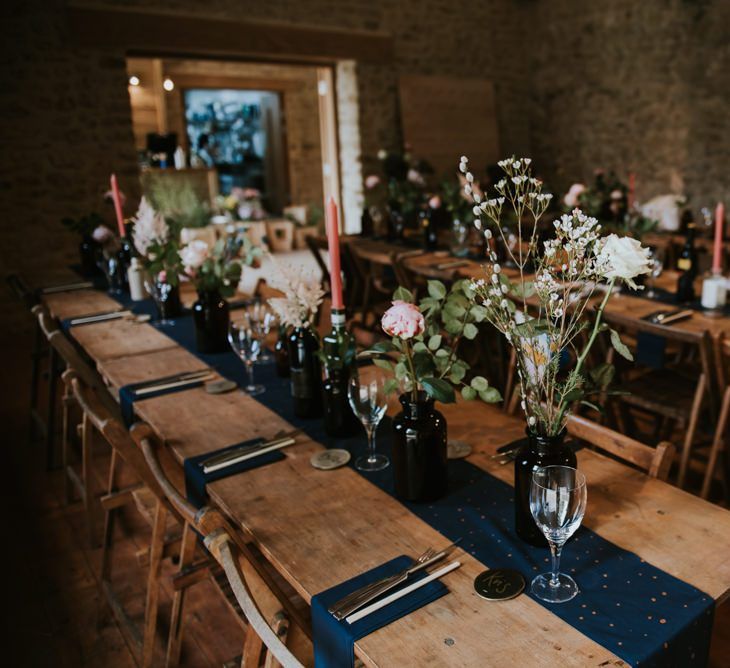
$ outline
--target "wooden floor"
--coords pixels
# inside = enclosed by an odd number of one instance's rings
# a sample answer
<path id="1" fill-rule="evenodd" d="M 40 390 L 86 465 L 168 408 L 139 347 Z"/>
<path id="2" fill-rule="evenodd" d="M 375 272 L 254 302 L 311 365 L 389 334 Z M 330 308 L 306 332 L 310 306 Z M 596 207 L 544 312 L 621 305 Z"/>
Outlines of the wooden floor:
<path id="1" fill-rule="evenodd" d="M 28 440 L 28 392 L 31 321 L 25 318 L 21 308 L 2 295 L 0 304 L 7 305 L 11 327 L 0 328 L 0 344 L 5 355 L 1 409 L 4 451 L 2 492 L 3 498 L 5 573 L 3 586 L 3 665 L 13 666 L 96 667 L 115 668 L 135 665 L 133 657 L 98 593 L 99 550 L 88 548 L 81 508 L 63 504 L 61 472 L 45 472 L 43 444 Z M 191 588 L 182 661 L 185 666 L 223 666 L 240 654 L 241 633 L 210 583 L 205 582 Z M 115 585 L 128 609 L 141 621 L 145 571 L 137 564 L 135 553 L 145 545 L 148 534 L 147 526 L 129 517 L 117 535 L 119 559 L 115 563 Z M 730 664 L 730 602 L 717 611 L 710 667 L 725 668 Z M 162 597 L 160 611 L 160 630 L 165 632 L 169 606 L 169 592 Z M 156 665 L 162 665 L 163 641 L 158 641 Z M 174 566 L 166 564 L 166 572 L 171 572 Z"/>

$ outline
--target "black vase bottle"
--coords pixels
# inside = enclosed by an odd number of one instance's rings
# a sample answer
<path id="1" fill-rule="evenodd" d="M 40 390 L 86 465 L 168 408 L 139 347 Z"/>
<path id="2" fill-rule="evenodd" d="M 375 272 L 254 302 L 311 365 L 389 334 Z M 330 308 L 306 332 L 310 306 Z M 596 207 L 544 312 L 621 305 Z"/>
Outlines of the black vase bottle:
<path id="1" fill-rule="evenodd" d="M 434 400 L 424 392 L 419 392 L 415 398 L 411 393 L 404 394 L 399 398 L 403 409 L 393 420 L 393 436 L 392 459 L 394 474 L 395 491 L 398 497 L 407 501 L 422 502 L 432 501 L 442 497 L 448 490 L 447 443 L 447 426 L 445 418 L 434 406 Z"/>
<path id="2" fill-rule="evenodd" d="M 359 432 L 362 428 L 358 418 L 354 415 L 348 399 L 348 386 L 350 375 L 356 352 L 353 339 L 345 327 L 346 319 L 345 310 L 332 308 L 331 313 L 332 330 L 322 338 L 323 379 L 322 391 L 325 429 L 328 435 L 338 437 L 349 436 Z"/>
<path id="3" fill-rule="evenodd" d="M 429 206 L 427 211 L 423 211 L 419 214 L 419 218 L 423 235 L 423 244 L 425 250 L 435 250 L 438 245 L 437 223 L 438 216 L 435 210 L 430 207 Z"/>
<path id="4" fill-rule="evenodd" d="M 322 417 L 322 397 L 320 361 L 318 355 L 319 345 L 316 336 L 307 328 L 295 327 L 288 337 L 291 390 L 295 415 L 304 418 Z"/>
<path id="5" fill-rule="evenodd" d="M 229 350 L 228 336 L 229 316 L 229 307 L 228 303 L 217 290 L 199 292 L 198 299 L 193 305 L 193 315 L 195 327 L 197 351 L 201 353 L 221 353 Z"/>
<path id="6" fill-rule="evenodd" d="M 547 547 L 548 543 L 543 534 L 535 522 L 531 513 L 529 501 L 532 476 L 534 470 L 539 467 L 555 465 L 569 466 L 575 468 L 577 464 L 576 456 L 573 450 L 565 444 L 565 430 L 555 436 L 543 436 L 527 431 L 528 443 L 518 452 L 515 462 L 515 483 L 514 487 L 515 501 L 515 529 L 518 536 L 526 542 L 534 546 Z"/>
<path id="7" fill-rule="evenodd" d="M 90 235 L 84 235 L 79 245 L 79 250 L 80 268 L 82 276 L 86 278 L 91 278 L 99 274 L 99 269 L 97 263 L 98 245 Z"/>
<path id="8" fill-rule="evenodd" d="M 676 298 L 678 302 L 683 303 L 694 301 L 695 297 L 694 282 L 698 274 L 698 262 L 695 244 L 695 223 L 688 223 L 687 228 L 687 238 L 677 260 L 677 268 L 681 273 L 678 279 L 677 286 Z"/>
<path id="9" fill-rule="evenodd" d="M 287 337 L 288 337 L 286 326 L 280 325 L 274 351 L 276 372 L 279 377 L 285 378 L 290 376 L 290 370 L 289 353 Z"/>

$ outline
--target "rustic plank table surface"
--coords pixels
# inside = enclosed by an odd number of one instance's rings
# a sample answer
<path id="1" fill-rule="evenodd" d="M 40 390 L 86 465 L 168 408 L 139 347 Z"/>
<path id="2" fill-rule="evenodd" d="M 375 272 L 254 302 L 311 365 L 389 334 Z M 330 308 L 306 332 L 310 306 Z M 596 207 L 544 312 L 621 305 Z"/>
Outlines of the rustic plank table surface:
<path id="1" fill-rule="evenodd" d="M 402 505 L 349 467 L 327 472 L 312 469 L 308 459 L 323 446 L 302 435 L 296 445 L 287 449 L 285 460 L 213 483 L 207 488 L 212 499 L 255 541 L 271 562 L 307 601 L 319 592 L 401 553 L 416 555 L 428 545 L 442 545 L 446 540 Z M 502 603 L 489 603 L 476 596 L 471 582 L 485 566 L 459 549 L 455 554 L 464 566 L 445 578 L 450 594 L 356 642 L 356 654 L 371 666 L 504 665 L 511 662 L 523 666 L 566 665 L 585 666 L 624 665 L 617 657 L 526 596 Z M 589 504 L 584 523 L 605 538 L 712 596 L 718 602 L 725 600 L 730 590 L 730 512 L 593 452 L 583 449 L 577 456 L 589 482 Z M 257 436 L 269 437 L 291 425 L 255 400 L 239 392 L 213 396 L 199 388 L 138 402 L 137 411 L 167 442 L 178 461 Z M 124 327 L 125 322 L 86 325 L 90 342 L 95 329 L 99 338 L 89 350 L 110 383 L 115 386 L 148 378 L 159 370 L 167 373 L 190 369 L 195 357 L 173 345 L 150 351 L 145 346 L 160 333 L 147 323 L 125 330 L 129 351 L 137 346 L 141 353 L 119 358 L 117 338 L 109 334 L 110 326 Z M 499 465 L 489 457 L 498 446 L 524 435 L 524 423 L 491 406 L 461 403 L 444 407 L 451 437 L 469 442 L 475 450 L 468 460 L 511 484 L 512 467 Z"/>

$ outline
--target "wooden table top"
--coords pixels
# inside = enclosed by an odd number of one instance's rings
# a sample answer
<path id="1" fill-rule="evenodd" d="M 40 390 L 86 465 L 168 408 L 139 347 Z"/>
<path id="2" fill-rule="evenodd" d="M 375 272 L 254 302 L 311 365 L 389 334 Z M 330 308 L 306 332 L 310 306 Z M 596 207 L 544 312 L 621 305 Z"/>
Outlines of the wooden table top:
<path id="1" fill-rule="evenodd" d="M 52 316 L 60 320 L 111 311 L 121 309 L 121 304 L 106 293 L 98 290 L 90 289 L 80 290 L 43 295 L 42 300 Z"/>
<path id="2" fill-rule="evenodd" d="M 443 545 L 444 538 L 391 497 L 349 467 L 327 472 L 312 469 L 308 458 L 323 446 L 302 435 L 283 461 L 215 482 L 208 487 L 211 499 L 251 536 L 271 562 L 305 599 L 401 553 L 416 555 L 429 545 Z M 621 665 L 618 658 L 526 596 L 497 604 L 482 601 L 473 591 L 472 580 L 485 567 L 460 549 L 455 555 L 464 565 L 444 578 L 450 594 L 357 642 L 356 652 L 369 666 L 484 665 L 485 647 L 495 666 L 517 661 L 522 666 L 567 665 Z M 712 596 L 720 603 L 730 592 L 730 512 L 585 449 L 577 455 L 589 484 L 589 504 L 584 523 L 602 536 Z M 213 396 L 199 388 L 139 402 L 137 412 L 167 441 L 178 461 L 256 436 L 269 437 L 280 430 L 292 428 L 283 419 L 241 392 Z M 471 462 L 511 484 L 512 466 L 500 466 L 488 457 L 497 447 L 524 434 L 524 422 L 489 405 L 460 403 L 442 407 L 449 424 L 449 436 L 472 444 Z M 114 385 L 149 378 L 151 365 L 169 372 L 188 369 L 189 356 L 166 349 L 110 360 L 99 346 L 98 367 Z M 143 349 L 150 325 L 138 325 L 127 334 Z M 113 324 L 87 326 L 87 331 Z"/>

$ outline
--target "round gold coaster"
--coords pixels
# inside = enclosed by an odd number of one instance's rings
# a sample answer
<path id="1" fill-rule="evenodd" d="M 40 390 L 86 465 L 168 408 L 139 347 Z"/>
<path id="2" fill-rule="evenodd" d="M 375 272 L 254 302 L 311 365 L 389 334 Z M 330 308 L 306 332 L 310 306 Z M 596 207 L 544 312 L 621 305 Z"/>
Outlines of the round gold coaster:
<path id="1" fill-rule="evenodd" d="M 470 445 L 463 441 L 457 440 L 449 440 L 447 444 L 447 455 L 448 459 L 453 459 L 464 458 L 470 455 L 472 451 L 472 449 Z"/>
<path id="2" fill-rule="evenodd" d="M 476 577 L 474 583 L 475 591 L 483 598 L 493 601 L 508 600 L 516 597 L 523 592 L 525 585 L 525 580 L 522 574 L 517 571 L 510 569 L 490 569 L 483 572 Z"/>
<path id="3" fill-rule="evenodd" d="M 229 392 L 237 388 L 237 384 L 233 381 L 225 379 L 216 380 L 205 383 L 206 392 L 210 394 L 221 394 Z"/>
<path id="4" fill-rule="evenodd" d="M 322 470 L 333 470 L 347 464 L 351 457 L 350 453 L 346 450 L 342 449 L 330 449 L 317 453 L 311 457 L 310 462 L 313 467 Z"/>

